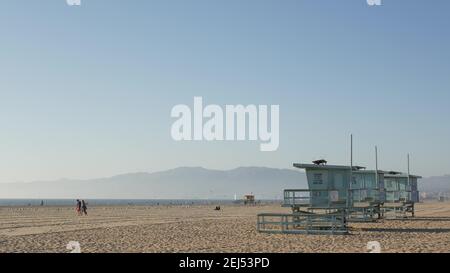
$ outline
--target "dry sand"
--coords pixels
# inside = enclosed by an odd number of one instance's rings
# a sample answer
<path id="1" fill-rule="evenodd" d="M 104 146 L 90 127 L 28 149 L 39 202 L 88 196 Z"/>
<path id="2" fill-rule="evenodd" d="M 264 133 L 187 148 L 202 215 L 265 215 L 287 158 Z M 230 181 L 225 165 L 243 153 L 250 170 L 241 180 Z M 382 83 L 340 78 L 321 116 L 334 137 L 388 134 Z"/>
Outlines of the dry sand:
<path id="1" fill-rule="evenodd" d="M 450 203 L 425 203 L 416 205 L 416 218 L 401 220 L 382 220 L 376 223 L 351 223 L 351 235 L 306 235 L 284 234 L 264 234 L 256 232 L 256 214 L 260 212 L 289 212 L 288 208 L 282 208 L 278 205 L 244 206 L 222 206 L 222 211 L 214 211 L 212 206 L 123 206 L 89 207 L 89 216 L 78 217 L 72 207 L 0 207 L 0 252 L 69 252 L 66 248 L 69 241 L 79 241 L 82 252 L 367 252 L 367 241 L 378 241 L 381 245 L 381 252 L 450 252 Z"/>

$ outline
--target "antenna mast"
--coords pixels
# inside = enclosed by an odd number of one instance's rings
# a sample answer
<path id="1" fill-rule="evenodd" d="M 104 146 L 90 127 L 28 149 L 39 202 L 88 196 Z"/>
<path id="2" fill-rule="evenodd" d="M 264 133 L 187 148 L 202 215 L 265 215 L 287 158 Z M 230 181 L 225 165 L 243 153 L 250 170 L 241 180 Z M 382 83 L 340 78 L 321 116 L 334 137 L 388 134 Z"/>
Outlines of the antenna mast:
<path id="1" fill-rule="evenodd" d="M 408 184 L 410 187 L 410 156 L 408 152 L 407 157 L 407 164 L 408 180 Z"/>
<path id="2" fill-rule="evenodd" d="M 375 157 L 376 173 L 376 184 L 378 188 L 379 186 L 379 182 L 378 167 L 378 157 L 377 146 L 375 146 Z"/>
<path id="3" fill-rule="evenodd" d="M 348 188 L 347 199 L 347 208 L 349 208 L 350 204 L 351 192 L 351 187 L 353 176 L 353 136 L 351 133 L 350 138 L 350 176 Z"/>

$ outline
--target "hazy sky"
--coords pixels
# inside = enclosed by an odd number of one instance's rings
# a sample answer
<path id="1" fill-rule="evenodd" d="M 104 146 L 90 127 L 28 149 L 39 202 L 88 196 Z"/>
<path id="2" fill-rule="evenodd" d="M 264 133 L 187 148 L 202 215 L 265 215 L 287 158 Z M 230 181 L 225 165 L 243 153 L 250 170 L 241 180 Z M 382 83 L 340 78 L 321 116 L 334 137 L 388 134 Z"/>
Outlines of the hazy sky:
<path id="1" fill-rule="evenodd" d="M 324 157 L 331 163 L 347 164 L 349 160 L 349 133 L 355 136 L 355 163 L 374 168 L 374 144 L 379 146 L 380 168 L 406 170 L 406 152 L 412 153 L 412 172 L 425 176 L 450 174 L 450 15 L 450 0 L 384 0 L 381 7 L 369 7 L 364 0 L 177 0 L 141 1 L 83 0 L 80 7 L 69 7 L 64 0 L 31 1 L 27 0 L 4 0 L 0 12 L 0 182 L 24 181 L 62 178 L 88 178 L 114 175 L 126 172 L 162 170 L 180 166 L 199 166 L 226 170 L 239 166 L 261 166 L 291 168 L 293 162 L 305 162 Z M 260 152 L 258 142 L 174 142 L 170 135 L 172 107 L 179 103 L 193 105 L 193 96 L 202 96 L 205 104 L 280 104 L 280 146 L 276 152 Z"/>

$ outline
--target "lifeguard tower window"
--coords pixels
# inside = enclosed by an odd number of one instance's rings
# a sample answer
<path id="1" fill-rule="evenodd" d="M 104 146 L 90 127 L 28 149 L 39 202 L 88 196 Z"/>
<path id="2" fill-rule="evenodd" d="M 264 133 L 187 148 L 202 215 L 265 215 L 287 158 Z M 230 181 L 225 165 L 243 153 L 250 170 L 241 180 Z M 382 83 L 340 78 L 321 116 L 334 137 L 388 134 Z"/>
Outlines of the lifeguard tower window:
<path id="1" fill-rule="evenodd" d="M 357 182 L 357 178 L 354 176 L 352 176 L 352 184 L 353 186 L 359 184 Z"/>
<path id="2" fill-rule="evenodd" d="M 313 176 L 313 184 L 323 184 L 323 178 L 322 173 L 315 173 Z"/>

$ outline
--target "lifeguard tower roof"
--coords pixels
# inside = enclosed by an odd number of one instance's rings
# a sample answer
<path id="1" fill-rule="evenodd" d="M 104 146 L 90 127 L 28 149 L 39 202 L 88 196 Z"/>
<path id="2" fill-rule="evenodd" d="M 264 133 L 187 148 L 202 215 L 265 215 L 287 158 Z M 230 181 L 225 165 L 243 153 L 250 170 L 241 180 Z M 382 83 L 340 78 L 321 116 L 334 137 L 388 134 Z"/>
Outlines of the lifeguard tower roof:
<path id="1" fill-rule="evenodd" d="M 298 163 L 294 163 L 293 166 L 297 168 L 305 169 L 308 168 L 327 169 L 343 169 L 348 170 L 352 167 L 348 166 L 342 165 L 335 165 L 317 164 Z M 353 166 L 353 170 L 361 170 L 366 168 L 362 166 Z"/>
<path id="2" fill-rule="evenodd" d="M 332 165 L 320 164 L 298 163 L 294 163 L 293 166 L 297 168 L 304 169 L 332 169 L 345 170 L 349 170 L 351 166 L 341 165 Z M 378 173 L 383 173 L 385 177 L 408 177 L 408 174 L 406 173 L 395 171 L 388 171 L 378 170 Z M 366 170 L 366 168 L 361 166 L 353 166 L 353 170 L 355 171 L 364 172 L 373 172 L 376 170 Z M 414 175 L 410 174 L 411 179 L 412 178 L 418 178 L 418 179 L 422 178 L 422 176 Z"/>
<path id="3" fill-rule="evenodd" d="M 408 174 L 406 173 L 391 171 L 389 171 L 385 173 L 385 177 L 408 177 Z M 421 179 L 422 177 L 423 176 L 414 175 L 410 174 L 409 176 L 412 178 L 416 178 Z"/>

